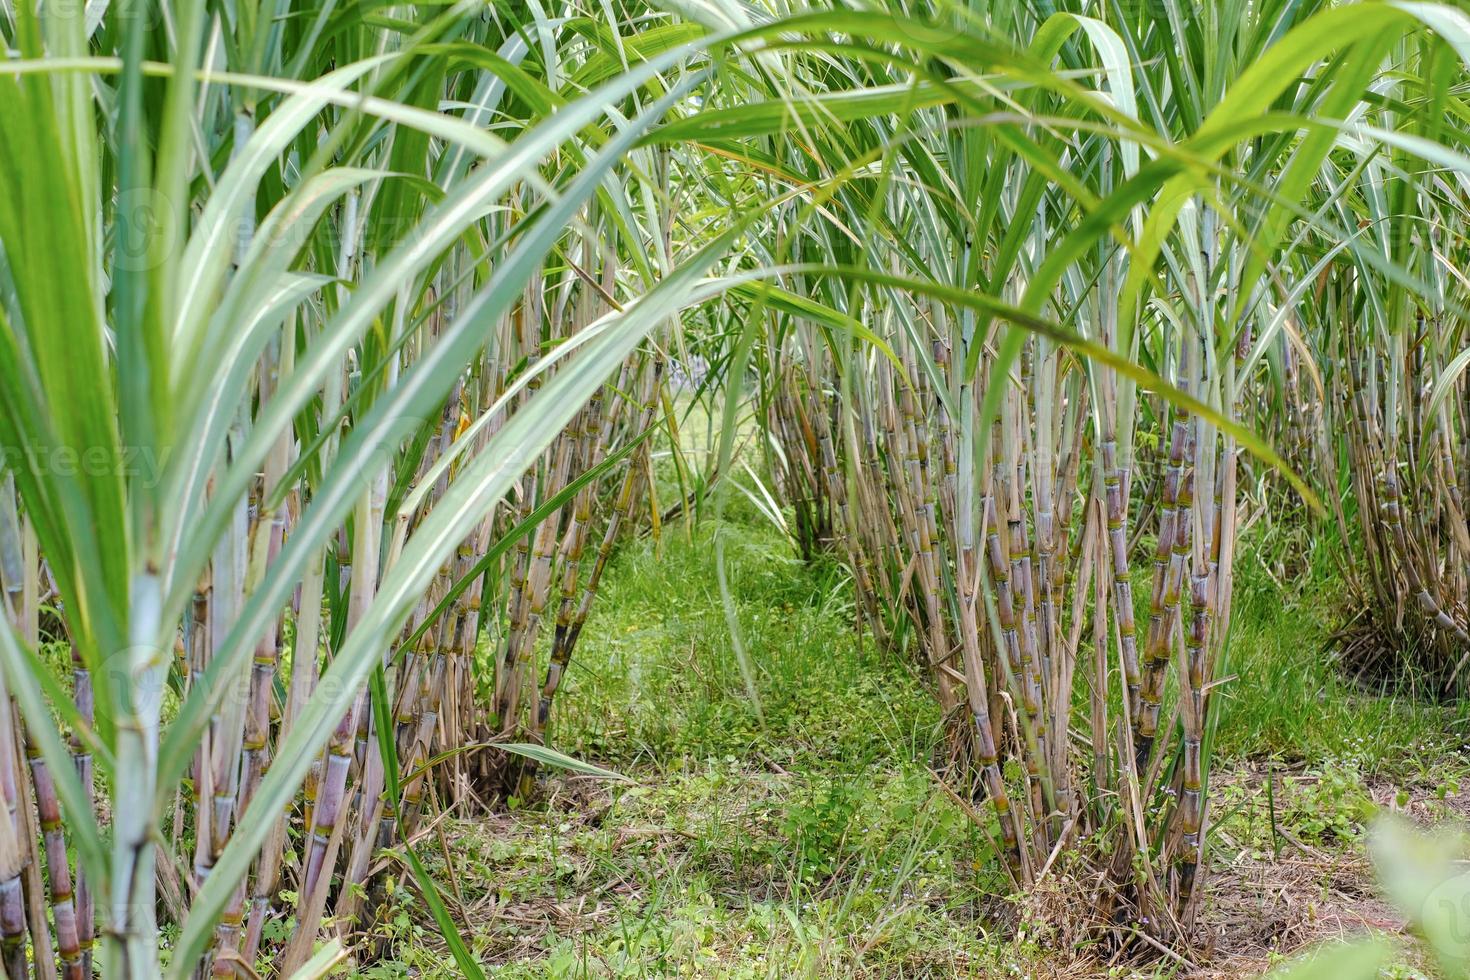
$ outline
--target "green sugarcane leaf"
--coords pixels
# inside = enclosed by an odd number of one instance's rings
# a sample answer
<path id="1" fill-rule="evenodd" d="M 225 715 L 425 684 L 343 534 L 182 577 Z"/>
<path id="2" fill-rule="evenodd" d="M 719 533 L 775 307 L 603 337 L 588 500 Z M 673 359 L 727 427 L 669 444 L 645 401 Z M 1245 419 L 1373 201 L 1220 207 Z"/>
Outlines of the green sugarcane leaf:
<path id="1" fill-rule="evenodd" d="M 410 868 L 428 907 L 457 965 L 467 980 L 485 980 L 485 974 L 479 963 L 475 960 L 447 908 L 431 876 L 410 844 L 405 844 L 402 851 L 404 859 Z"/>
<path id="2" fill-rule="evenodd" d="M 400 767 L 396 742 L 393 736 L 396 724 L 388 689 L 385 670 L 380 663 L 372 672 L 369 678 L 369 690 L 376 736 L 384 769 L 384 791 L 396 811 L 401 798 Z"/>
<path id="3" fill-rule="evenodd" d="M 618 781 L 632 782 L 630 778 L 622 774 L 577 759 L 543 745 L 528 743 L 493 743 L 493 748 L 533 760 L 539 763 L 583 775 Z"/>
<path id="4" fill-rule="evenodd" d="M 291 974 L 290 980 L 318 980 L 331 974 L 339 963 L 346 958 L 347 952 L 340 939 L 331 939 L 318 950 L 299 968 Z"/>
<path id="5" fill-rule="evenodd" d="M 1374 826 L 1370 843 L 1374 863 L 1388 897 L 1422 932 L 1446 976 L 1465 976 L 1470 970 L 1470 874 L 1465 860 L 1470 856 L 1470 836 L 1461 828 L 1442 829 L 1429 835 L 1397 819 L 1382 819 Z"/>

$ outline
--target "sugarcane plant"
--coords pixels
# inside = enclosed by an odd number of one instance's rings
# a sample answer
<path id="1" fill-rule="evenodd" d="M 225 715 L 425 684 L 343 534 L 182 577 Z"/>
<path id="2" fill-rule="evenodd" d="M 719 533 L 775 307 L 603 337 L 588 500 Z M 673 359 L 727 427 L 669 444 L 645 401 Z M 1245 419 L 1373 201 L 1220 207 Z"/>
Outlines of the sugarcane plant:
<path id="1" fill-rule="evenodd" d="M 1326 393 L 1322 423 L 1323 484 L 1347 558 L 1344 566 L 1355 597 L 1335 638 L 1337 652 L 1352 677 L 1433 697 L 1464 694 L 1470 656 L 1470 581 L 1465 573 L 1470 540 L 1461 488 L 1470 474 L 1465 429 L 1467 404 L 1465 315 L 1466 175 L 1453 156 L 1434 157 L 1428 167 L 1418 155 L 1425 144 L 1465 144 L 1464 129 L 1445 120 L 1462 105 L 1454 56 L 1431 38 L 1404 45 L 1405 79 L 1363 122 L 1403 135 L 1387 146 L 1357 145 L 1328 173 L 1321 205 L 1348 234 L 1316 248 L 1311 307 L 1307 314 L 1311 358 Z"/>
<path id="2" fill-rule="evenodd" d="M 863 342 L 802 310 L 765 316 L 770 434 L 796 514 L 822 492 L 877 638 L 911 652 L 929 674 L 949 732 L 952 780 L 990 812 L 983 822 L 1003 866 L 1022 889 L 1084 863 L 1106 872 L 1077 877 L 1115 936 L 1185 937 L 1201 903 L 1213 705 L 1227 660 L 1242 453 L 1282 470 L 1308 502 L 1316 497 L 1260 435 L 1252 386 L 1262 382 L 1324 268 L 1318 257 L 1352 234 L 1333 207 L 1304 207 L 1350 154 L 1397 146 L 1405 155 L 1463 164 L 1455 150 L 1356 124 L 1380 74 L 1402 66 L 1400 36 L 1448 56 L 1445 77 L 1464 77 L 1456 51 L 1465 19 L 1446 10 L 1225 4 L 1196 9 L 1165 2 L 1161 19 L 1107 5 L 1107 21 L 1061 12 L 1038 22 L 1025 7 L 990 7 L 984 20 L 941 5 L 942 23 L 911 27 L 899 68 L 842 65 L 874 88 L 913 80 L 915 61 L 959 91 L 932 110 L 916 90 L 895 119 L 812 120 L 802 148 L 779 157 L 791 180 L 838 188 L 782 228 L 784 255 L 820 296 L 831 313 L 861 321 L 881 342 Z M 995 33 L 1031 40 L 1003 70 L 944 45 L 957 34 L 989 42 Z M 985 70 L 1016 83 L 966 98 L 963 83 Z M 835 57 L 813 58 L 803 81 L 813 90 L 831 82 Z M 825 174 L 812 161 L 852 160 L 850 174 Z M 762 143 L 761 168 L 782 149 Z M 1229 44 L 1211 43 L 1227 23 Z"/>

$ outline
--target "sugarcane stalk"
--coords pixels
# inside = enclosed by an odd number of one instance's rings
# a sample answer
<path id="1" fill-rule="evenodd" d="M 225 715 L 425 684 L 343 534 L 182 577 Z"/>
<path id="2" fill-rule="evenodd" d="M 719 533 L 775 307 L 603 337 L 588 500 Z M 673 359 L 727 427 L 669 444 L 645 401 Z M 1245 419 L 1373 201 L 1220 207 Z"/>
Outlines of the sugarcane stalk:
<path id="1" fill-rule="evenodd" d="M 82 950 L 60 806 L 50 771 L 38 748 L 31 744 L 26 749 L 31 771 L 38 817 L 44 843 L 53 919 L 62 975 L 69 980 L 83 977 Z"/>
<path id="2" fill-rule="evenodd" d="M 6 808 L 5 818 L 0 820 L 0 955 L 8 980 L 18 980 L 27 976 L 26 938 L 27 916 L 23 878 L 26 867 L 36 861 L 34 835 L 30 834 L 16 772 L 19 756 L 17 750 L 19 722 L 12 712 L 12 701 L 4 683 L 0 680 L 0 797 Z M 27 554 L 28 549 L 16 505 L 13 474 L 7 469 L 0 478 L 0 553 L 0 584 L 5 592 L 2 629 L 25 630 L 34 575 Z"/>
<path id="3" fill-rule="evenodd" d="M 95 708 L 91 675 L 76 646 L 71 644 L 71 655 L 73 666 L 73 696 L 80 723 L 89 732 L 85 739 L 81 731 L 73 730 L 70 743 L 74 765 L 85 796 L 89 801 L 93 799 L 95 790 L 94 763 L 88 740 L 95 721 Z M 80 960 L 78 973 L 83 977 L 91 978 L 95 920 L 94 906 L 90 883 L 80 862 L 77 863 L 75 878 L 75 900 Z"/>

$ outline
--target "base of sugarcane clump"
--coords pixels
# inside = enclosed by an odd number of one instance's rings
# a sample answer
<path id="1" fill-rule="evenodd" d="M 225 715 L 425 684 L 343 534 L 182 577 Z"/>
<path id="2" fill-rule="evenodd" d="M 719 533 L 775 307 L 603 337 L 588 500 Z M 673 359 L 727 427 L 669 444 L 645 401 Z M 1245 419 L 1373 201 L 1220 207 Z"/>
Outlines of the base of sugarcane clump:
<path id="1" fill-rule="evenodd" d="M 1346 621 L 1329 635 L 1325 651 L 1346 679 L 1368 694 L 1397 696 L 1432 703 L 1456 703 L 1470 693 L 1470 646 L 1461 643 L 1455 635 L 1416 616 L 1396 617 L 1392 611 L 1376 608 L 1362 590 L 1355 588 L 1345 605 L 1358 611 L 1345 617 Z"/>

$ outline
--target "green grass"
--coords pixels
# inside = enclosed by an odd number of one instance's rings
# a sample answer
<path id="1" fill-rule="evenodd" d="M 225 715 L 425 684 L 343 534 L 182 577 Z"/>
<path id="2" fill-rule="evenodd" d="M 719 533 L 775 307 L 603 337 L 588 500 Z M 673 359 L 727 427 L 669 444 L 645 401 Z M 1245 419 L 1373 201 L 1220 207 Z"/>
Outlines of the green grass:
<path id="1" fill-rule="evenodd" d="M 723 524 L 667 525 L 659 539 L 630 542 L 615 556 L 554 717 L 548 744 L 631 777 L 626 785 L 548 775 L 545 799 L 486 819 L 444 822 L 442 844 L 421 846 L 482 960 L 504 977 L 578 976 L 885 977 L 1046 975 L 1047 947 L 1070 942 L 1008 901 L 1009 886 L 984 835 L 938 785 L 932 770 L 939 737 L 938 711 L 917 670 L 855 634 L 850 582 L 836 563 L 802 564 L 781 532 L 740 503 Z M 1331 562 L 1322 548 L 1293 576 L 1271 566 L 1275 540 L 1257 532 L 1241 556 L 1232 662 L 1217 741 L 1217 860 L 1259 859 L 1298 846 L 1357 856 L 1387 777 L 1418 801 L 1454 794 L 1465 766 L 1445 727 L 1462 715 L 1443 707 L 1365 693 L 1337 675 L 1320 654 L 1337 611 Z M 385 959 L 365 976 L 450 976 L 454 971 L 412 892 L 400 890 L 380 929 Z M 752 660 L 760 713 L 745 692 L 712 559 L 716 533 L 724 536 L 735 618 Z M 1167 964 L 1112 975 L 1168 976 Z"/>
<path id="2" fill-rule="evenodd" d="M 553 723 L 551 745 L 629 775 L 630 785 L 550 778 L 550 800 L 487 822 L 451 824 L 453 872 L 438 855 L 436 872 L 463 913 L 477 953 L 507 976 L 904 976 L 995 975 L 1033 968 L 1039 951 L 989 930 L 1007 883 L 983 836 L 929 771 L 938 735 L 938 711 L 913 670 L 855 635 L 848 582 L 835 564 L 807 566 L 792 558 L 785 537 L 768 525 L 741 522 L 721 525 L 739 628 L 753 658 L 760 714 L 751 703 L 735 659 L 713 567 L 713 528 L 668 527 L 657 546 L 647 539 L 625 547 L 614 561 Z M 409 894 L 398 893 L 404 907 L 383 926 L 390 959 L 368 976 L 453 975 Z"/>
<path id="3" fill-rule="evenodd" d="M 1245 538 L 1236 573 L 1235 606 L 1225 676 L 1234 678 L 1221 686 L 1222 707 L 1215 746 L 1221 760 L 1265 759 L 1314 766 L 1341 762 L 1374 775 L 1429 777 L 1447 768 L 1464 770 L 1470 733 L 1470 704 L 1440 704 L 1386 688 L 1375 690 L 1353 681 L 1328 655 L 1330 631 L 1343 619 L 1350 600 L 1335 567 L 1331 537 L 1285 542 L 1269 529 Z M 1291 567 L 1278 556 L 1288 551 L 1307 556 Z"/>
<path id="4" fill-rule="evenodd" d="M 702 529 L 689 541 L 680 530 L 667 531 L 659 549 L 644 541 L 620 555 L 588 628 L 590 649 L 571 667 L 569 696 L 556 722 L 556 739 L 574 753 L 590 753 L 619 763 L 646 762 L 664 769 L 727 755 L 763 754 L 772 763 L 795 761 L 820 767 L 862 765 L 877 757 L 919 759 L 929 750 L 938 720 L 936 710 L 908 668 L 856 641 L 848 584 L 835 565 L 805 568 L 772 530 L 726 524 L 725 549 L 739 630 L 752 658 L 764 729 L 754 704 L 746 697 L 713 569 L 713 530 Z"/>

